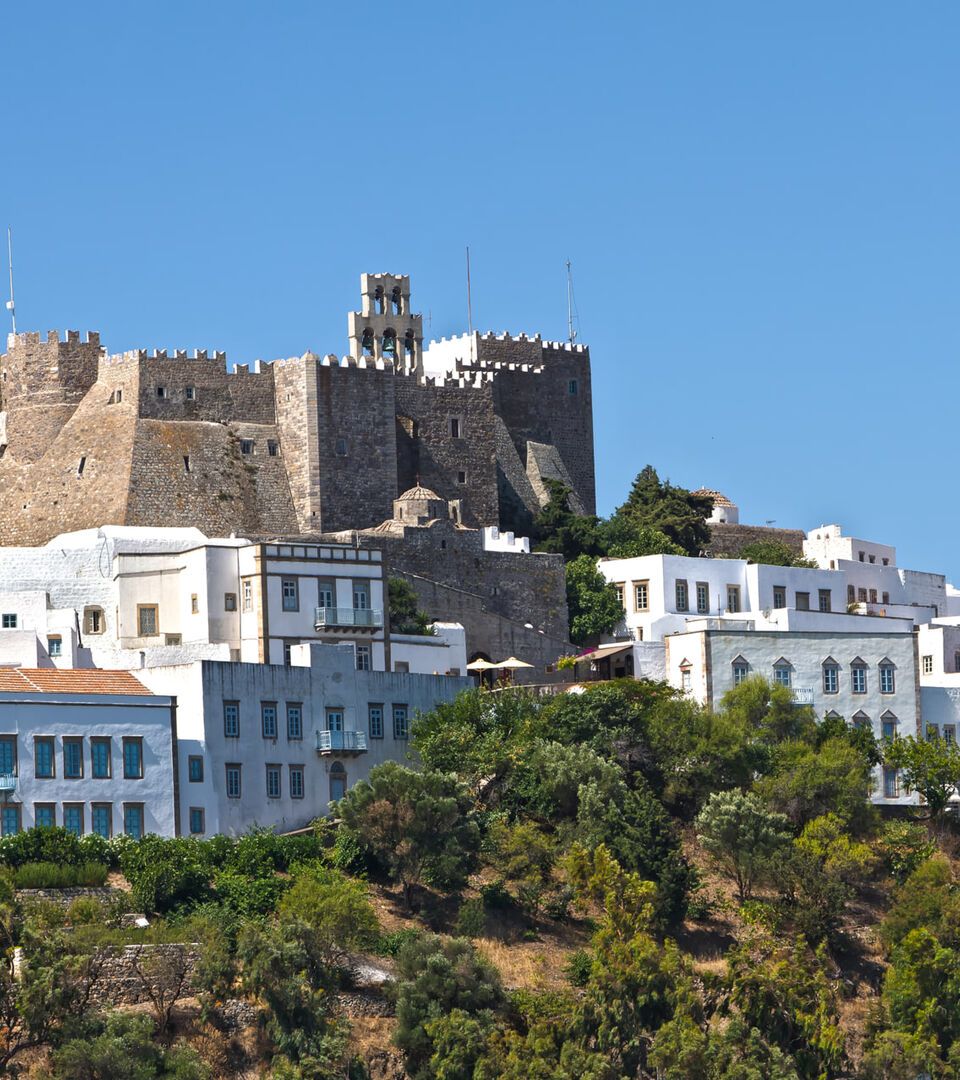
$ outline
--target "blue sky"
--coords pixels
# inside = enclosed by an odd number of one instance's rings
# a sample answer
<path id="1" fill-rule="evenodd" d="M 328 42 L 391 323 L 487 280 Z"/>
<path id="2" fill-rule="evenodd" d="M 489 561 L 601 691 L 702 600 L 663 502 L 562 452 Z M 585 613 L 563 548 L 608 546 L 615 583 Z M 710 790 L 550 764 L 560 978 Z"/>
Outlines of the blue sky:
<path id="1" fill-rule="evenodd" d="M 960 584 L 955 403 L 960 352 L 960 73 L 960 7 L 955 3 L 619 3 L 351 4 L 175 2 L 161 4 L 7 4 L 0 15 L 3 105 L 0 219 L 14 224 L 19 329 L 98 328 L 109 348 L 222 348 L 233 361 L 345 349 L 346 311 L 356 305 L 361 271 L 410 272 L 416 301 L 436 337 L 465 329 L 464 245 L 472 249 L 474 323 L 481 328 L 566 336 L 564 259 L 572 258 L 583 340 L 592 347 L 599 507 L 610 511 L 647 461 L 678 484 L 719 487 L 741 506 L 741 520 L 804 528 L 838 520 L 853 534 L 897 545 L 901 565 L 947 572 Z"/>

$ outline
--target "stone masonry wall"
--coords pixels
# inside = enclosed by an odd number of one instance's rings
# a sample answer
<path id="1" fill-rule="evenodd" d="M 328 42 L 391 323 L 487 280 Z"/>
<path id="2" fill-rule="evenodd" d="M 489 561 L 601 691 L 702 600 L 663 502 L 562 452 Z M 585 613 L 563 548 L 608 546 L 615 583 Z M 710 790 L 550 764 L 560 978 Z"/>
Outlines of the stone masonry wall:
<path id="1" fill-rule="evenodd" d="M 744 547 L 750 544 L 763 541 L 774 541 L 782 543 L 798 555 L 802 555 L 805 535 L 802 530 L 787 529 L 762 526 L 722 523 L 710 525 L 711 537 L 705 552 L 718 556 L 737 558 Z"/>

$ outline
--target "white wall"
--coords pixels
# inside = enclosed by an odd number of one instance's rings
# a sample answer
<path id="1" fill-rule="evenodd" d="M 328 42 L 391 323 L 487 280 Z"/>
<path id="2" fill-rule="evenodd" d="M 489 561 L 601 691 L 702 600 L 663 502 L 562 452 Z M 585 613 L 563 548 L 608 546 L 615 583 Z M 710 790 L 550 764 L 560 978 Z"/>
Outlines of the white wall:
<path id="1" fill-rule="evenodd" d="M 464 627 L 458 623 L 434 623 L 431 628 L 435 631 L 433 635 L 391 634 L 391 661 L 395 672 L 399 663 L 406 664 L 410 673 L 441 675 L 466 675 L 467 654 Z"/>

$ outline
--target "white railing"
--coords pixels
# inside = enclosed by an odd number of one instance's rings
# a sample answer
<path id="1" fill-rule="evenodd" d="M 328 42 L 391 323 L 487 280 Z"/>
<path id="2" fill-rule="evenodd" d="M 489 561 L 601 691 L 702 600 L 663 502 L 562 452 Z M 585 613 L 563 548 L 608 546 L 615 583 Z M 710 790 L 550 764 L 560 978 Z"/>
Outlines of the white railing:
<path id="1" fill-rule="evenodd" d="M 16 788 L 16 774 L 0 774 L 0 793 L 8 793 L 13 792 Z"/>
<path id="2" fill-rule="evenodd" d="M 814 705 L 814 693 L 813 689 L 807 688 L 792 688 L 792 696 L 794 705 Z"/>
<path id="3" fill-rule="evenodd" d="M 355 752 L 363 752 L 367 750 L 366 733 L 357 731 L 328 731 L 318 731 L 316 748 L 319 753 L 340 751 Z"/>

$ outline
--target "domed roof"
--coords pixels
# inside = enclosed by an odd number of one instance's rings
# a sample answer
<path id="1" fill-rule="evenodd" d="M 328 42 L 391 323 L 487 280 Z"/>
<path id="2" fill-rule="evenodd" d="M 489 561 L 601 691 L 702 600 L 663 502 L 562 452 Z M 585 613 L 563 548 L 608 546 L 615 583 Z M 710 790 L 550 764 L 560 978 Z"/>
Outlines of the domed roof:
<path id="1" fill-rule="evenodd" d="M 720 492 L 712 489 L 702 488 L 691 493 L 699 497 L 706 497 L 711 499 L 715 507 L 731 507 L 735 505 L 724 495 Z"/>
<path id="2" fill-rule="evenodd" d="M 439 495 L 432 490 L 418 484 L 399 495 L 399 499 L 404 501 L 411 500 L 426 500 L 443 501 Z"/>

